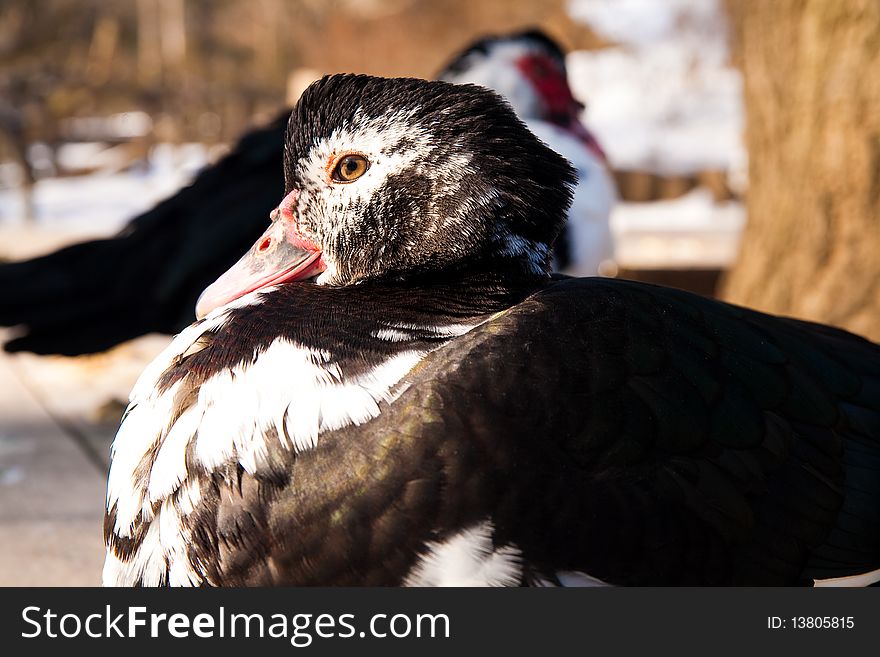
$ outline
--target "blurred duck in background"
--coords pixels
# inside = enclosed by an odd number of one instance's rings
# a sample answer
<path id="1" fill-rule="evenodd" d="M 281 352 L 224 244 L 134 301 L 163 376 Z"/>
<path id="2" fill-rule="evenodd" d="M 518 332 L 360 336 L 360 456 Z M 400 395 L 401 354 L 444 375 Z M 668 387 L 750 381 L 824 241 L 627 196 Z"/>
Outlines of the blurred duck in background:
<path id="1" fill-rule="evenodd" d="M 473 83 L 490 88 L 503 95 L 532 132 L 575 167 L 579 179 L 566 225 L 555 244 L 555 267 L 564 273 L 577 276 L 607 275 L 615 271 L 613 243 L 609 220 L 617 195 L 604 151 L 580 119 L 584 105 L 574 97 L 569 86 L 564 54 L 559 45 L 542 32 L 531 30 L 510 35 L 485 38 L 475 43 L 446 67 L 437 78 L 454 83 Z"/>
<path id="2" fill-rule="evenodd" d="M 76 244 L 38 258 L 0 266 L 0 325 L 21 327 L 19 334 L 3 346 L 8 352 L 73 355 L 99 352 L 150 332 L 174 334 L 192 322 L 198 294 L 241 256 L 262 232 L 284 186 L 282 163 L 285 126 L 290 110 L 285 108 L 274 122 L 245 135 L 223 159 L 203 170 L 187 187 L 135 218 L 115 237 Z M 462 52 L 437 77 L 455 83 L 473 83 L 492 88 L 505 97 L 533 133 L 576 166 L 579 179 L 567 225 L 557 241 L 554 265 L 560 270 L 575 275 L 594 275 L 614 270 L 609 215 L 617 195 L 601 148 L 578 118 L 584 106 L 572 96 L 566 75 L 564 52 L 544 33 L 534 30 L 509 35 L 481 39 Z"/>
<path id="3" fill-rule="evenodd" d="M 248 242 L 256 239 L 261 233 L 283 187 L 282 142 L 289 109 L 274 121 L 245 135 L 228 155 L 200 172 L 191 184 L 135 218 L 115 237 L 76 244 L 35 259 L 0 266 L 0 326 L 23 326 L 25 332 L 4 345 L 7 352 L 29 351 L 40 354 L 78 355 L 103 351 L 122 342 L 152 332 L 174 334 L 193 321 L 195 301 L 207 285 L 240 257 Z"/>

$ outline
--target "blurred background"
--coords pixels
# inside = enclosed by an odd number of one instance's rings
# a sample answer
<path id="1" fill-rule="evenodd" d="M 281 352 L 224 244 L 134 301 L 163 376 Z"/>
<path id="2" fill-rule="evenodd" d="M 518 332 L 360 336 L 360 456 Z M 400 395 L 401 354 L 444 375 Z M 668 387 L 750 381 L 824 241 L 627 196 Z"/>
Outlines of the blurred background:
<path id="1" fill-rule="evenodd" d="M 568 51 L 569 78 L 575 95 L 588 105 L 584 118 L 606 149 L 623 199 L 639 203 L 687 198 L 671 215 L 709 213 L 730 233 L 710 242 L 642 245 L 635 236 L 622 244 L 624 266 L 671 265 L 670 259 L 715 270 L 730 261 L 743 216 L 739 205 L 722 202 L 740 199 L 745 185 L 745 151 L 742 144 L 742 82 L 730 56 L 725 16 L 719 1 L 645 0 L 594 1 L 538 0 L 527 2 L 440 0 L 219 0 L 49 0 L 45 2 L 3 0 L 0 11 L 0 217 L 2 228 L 52 225 L 53 241 L 108 233 L 186 181 L 199 168 L 217 159 L 244 131 L 269 121 L 315 78 L 325 73 L 350 71 L 433 78 L 451 58 L 478 37 L 534 26 L 542 27 Z M 670 208 L 637 206 L 619 214 L 619 230 L 635 232 L 648 220 L 643 211 L 667 212 Z M 0 250 L 0 257 L 18 257 L 45 246 L 14 239 Z"/>
<path id="2" fill-rule="evenodd" d="M 244 132 L 269 123 L 321 74 L 346 71 L 431 78 L 475 38 L 538 26 L 566 49 L 569 85 L 585 107 L 581 118 L 602 144 L 620 197 L 609 219 L 615 240 L 613 275 L 677 286 L 765 310 L 838 325 L 880 340 L 880 83 L 875 80 L 880 57 L 880 6 L 870 0 L 727 0 L 0 0 L 0 263 L 35 257 L 74 242 L 117 234 L 129 220 L 189 183 L 199 171 L 221 159 Z M 100 529 L 108 448 L 134 378 L 170 338 L 154 333 L 98 354 L 73 358 L 22 354 L 0 356 L 0 584 L 98 584 L 103 553 Z"/>

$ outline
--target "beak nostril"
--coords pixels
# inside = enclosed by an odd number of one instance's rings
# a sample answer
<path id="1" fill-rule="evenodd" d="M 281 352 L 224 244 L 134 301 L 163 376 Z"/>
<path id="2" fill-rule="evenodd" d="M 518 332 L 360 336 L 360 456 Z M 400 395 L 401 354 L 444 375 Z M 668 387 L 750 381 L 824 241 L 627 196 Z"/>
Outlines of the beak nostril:
<path id="1" fill-rule="evenodd" d="M 257 248 L 258 252 L 265 252 L 271 245 L 272 241 L 270 237 L 268 237 L 261 241 Z"/>

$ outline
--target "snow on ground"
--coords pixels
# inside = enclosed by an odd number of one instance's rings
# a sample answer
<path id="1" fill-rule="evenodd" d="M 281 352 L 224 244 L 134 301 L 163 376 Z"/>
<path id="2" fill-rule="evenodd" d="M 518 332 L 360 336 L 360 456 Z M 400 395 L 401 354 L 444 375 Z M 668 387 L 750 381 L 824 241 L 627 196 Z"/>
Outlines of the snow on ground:
<path id="1" fill-rule="evenodd" d="M 721 269 L 727 267 L 735 258 L 745 220 L 745 209 L 741 203 L 733 201 L 715 203 L 709 190 L 698 188 L 677 199 L 644 203 L 619 203 L 612 214 L 612 230 L 616 245 L 616 260 L 620 266 L 630 269 Z"/>
<path id="2" fill-rule="evenodd" d="M 569 73 L 574 92 L 587 102 L 586 120 L 605 146 L 614 167 L 651 170 L 660 173 L 684 173 L 707 168 L 739 168 L 744 165 L 742 83 L 740 73 L 730 63 L 726 23 L 719 0 L 574 0 L 571 5 L 572 16 L 588 23 L 593 30 L 620 45 L 605 50 L 572 52 L 568 59 Z"/>
<path id="3" fill-rule="evenodd" d="M 725 17 L 720 0 L 571 0 L 571 16 L 588 24 L 595 32 L 618 45 L 603 50 L 571 52 L 566 60 L 574 94 L 586 102 L 584 119 L 604 147 L 614 168 L 646 171 L 670 175 L 691 174 L 703 170 L 727 170 L 731 189 L 744 191 L 747 161 L 743 138 L 744 115 L 741 74 L 731 65 Z M 746 213 L 737 202 L 715 203 L 708 193 L 698 190 L 673 201 L 620 204 L 612 216 L 612 228 L 618 242 L 618 262 L 625 267 L 726 267 L 732 262 Z"/>
<path id="4" fill-rule="evenodd" d="M 17 174 L 13 165 L 4 165 L 0 171 L 0 258 L 23 258 L 71 242 L 114 234 L 132 218 L 172 194 L 190 181 L 195 173 L 208 162 L 209 151 L 200 144 L 171 145 L 162 143 L 151 149 L 147 162 L 119 172 L 116 160 L 98 143 L 79 143 L 64 146 L 59 150 L 58 159 L 63 166 L 73 169 L 103 166 L 99 171 L 86 175 L 41 179 L 34 185 L 32 198 L 34 223 L 25 221 L 25 197 L 21 189 L 15 185 Z M 41 239 L 28 239 L 29 235 L 41 233 Z"/>

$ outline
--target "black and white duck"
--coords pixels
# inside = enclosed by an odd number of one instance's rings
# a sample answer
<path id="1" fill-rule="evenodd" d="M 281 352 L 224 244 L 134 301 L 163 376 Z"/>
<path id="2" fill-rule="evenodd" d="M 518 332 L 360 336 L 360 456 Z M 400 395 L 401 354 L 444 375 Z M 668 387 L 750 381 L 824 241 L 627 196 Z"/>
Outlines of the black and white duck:
<path id="1" fill-rule="evenodd" d="M 198 321 L 183 331 L 140 377 L 114 444 L 107 491 L 105 585 L 321 585 L 796 584 L 861 575 L 880 568 L 880 347 L 838 329 L 754 312 L 671 289 L 611 279 L 563 277 L 549 273 L 553 242 L 564 222 L 576 176 L 567 162 L 535 137 L 497 95 L 478 86 L 336 74 L 312 84 L 291 114 L 285 145 L 285 195 L 265 232 L 243 258 L 200 296 Z"/>

